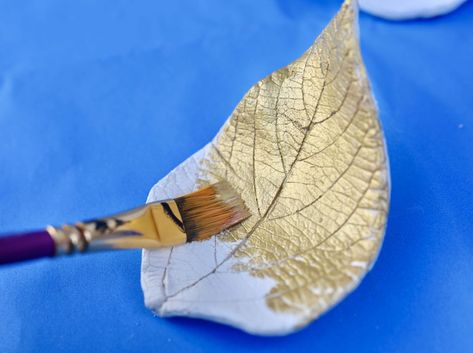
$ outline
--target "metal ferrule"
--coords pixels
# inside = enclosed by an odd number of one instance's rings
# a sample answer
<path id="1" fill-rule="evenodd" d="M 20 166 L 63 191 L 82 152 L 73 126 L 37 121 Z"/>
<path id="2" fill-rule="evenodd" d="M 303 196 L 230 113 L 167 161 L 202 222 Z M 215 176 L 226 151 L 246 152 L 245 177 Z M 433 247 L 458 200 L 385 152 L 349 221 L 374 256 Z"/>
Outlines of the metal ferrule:
<path id="1" fill-rule="evenodd" d="M 56 242 L 56 255 L 98 250 L 144 248 L 157 248 L 181 244 L 186 242 L 186 235 L 181 214 L 175 200 L 147 204 L 138 208 L 111 216 L 77 223 L 73 225 L 65 225 L 57 227 L 50 226 L 46 229 Z"/>

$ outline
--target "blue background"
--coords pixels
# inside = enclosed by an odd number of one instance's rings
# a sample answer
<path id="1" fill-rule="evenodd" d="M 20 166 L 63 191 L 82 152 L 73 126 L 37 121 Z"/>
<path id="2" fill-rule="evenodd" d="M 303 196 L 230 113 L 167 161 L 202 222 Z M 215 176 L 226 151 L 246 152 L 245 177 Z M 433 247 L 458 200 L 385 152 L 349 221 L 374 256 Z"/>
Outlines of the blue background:
<path id="1" fill-rule="evenodd" d="M 155 318 L 144 306 L 140 285 L 140 251 L 135 251 L 83 256 L 0 268 L 0 352 L 218 352 L 236 352 L 254 348 L 260 351 L 373 352 L 473 352 L 473 203 L 472 188 L 473 156 L 473 1 L 469 1 L 453 14 L 432 20 L 395 23 L 361 14 L 362 49 L 379 103 L 390 154 L 393 186 L 388 232 L 378 263 L 356 291 L 328 314 L 296 334 L 278 338 L 254 337 L 228 327 L 199 320 Z M 250 86 L 269 73 L 299 57 L 335 13 L 341 1 L 316 0 L 162 1 L 116 1 L 4 0 L 0 2 L 0 232 L 32 228 L 110 213 L 143 203 L 151 186 L 180 162 L 211 139 Z"/>

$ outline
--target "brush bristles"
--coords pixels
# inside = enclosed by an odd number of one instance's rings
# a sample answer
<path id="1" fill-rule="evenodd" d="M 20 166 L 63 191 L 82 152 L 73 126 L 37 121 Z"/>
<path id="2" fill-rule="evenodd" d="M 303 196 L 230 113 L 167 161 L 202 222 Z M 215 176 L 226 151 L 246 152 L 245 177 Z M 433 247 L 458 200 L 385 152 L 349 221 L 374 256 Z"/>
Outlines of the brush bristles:
<path id="1" fill-rule="evenodd" d="M 243 201 L 235 191 L 226 182 L 219 182 L 182 197 L 175 199 L 182 216 L 188 242 L 207 239 L 211 236 L 219 233 L 225 229 L 240 222 L 250 216 L 249 212 Z"/>

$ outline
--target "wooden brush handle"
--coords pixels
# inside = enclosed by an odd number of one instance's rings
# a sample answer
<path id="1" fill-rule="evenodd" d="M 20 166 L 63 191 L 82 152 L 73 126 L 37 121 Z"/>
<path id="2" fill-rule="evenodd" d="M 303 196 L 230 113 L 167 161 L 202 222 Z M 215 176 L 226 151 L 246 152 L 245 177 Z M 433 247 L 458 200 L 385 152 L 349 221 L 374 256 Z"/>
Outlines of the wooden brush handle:
<path id="1" fill-rule="evenodd" d="M 2 236 L 0 238 L 0 264 L 4 264 L 46 257 L 53 257 L 55 254 L 55 243 L 53 239 L 45 229 L 40 231 L 30 232 L 21 234 Z"/>

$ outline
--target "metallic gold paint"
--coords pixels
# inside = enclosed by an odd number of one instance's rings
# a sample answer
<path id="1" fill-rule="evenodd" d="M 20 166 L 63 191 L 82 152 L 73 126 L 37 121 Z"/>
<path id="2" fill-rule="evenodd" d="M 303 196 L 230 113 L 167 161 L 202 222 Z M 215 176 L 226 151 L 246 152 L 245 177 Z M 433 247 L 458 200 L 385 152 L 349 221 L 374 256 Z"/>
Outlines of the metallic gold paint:
<path id="1" fill-rule="evenodd" d="M 228 241 L 241 241 L 228 257 L 217 265 L 217 269 L 231 257 L 239 260 L 233 270 L 248 272 L 257 277 L 270 278 L 277 283 L 266 298 L 267 305 L 275 311 L 289 312 L 304 316 L 306 323 L 318 316 L 336 303 L 356 286 L 375 261 L 384 236 L 389 200 L 389 185 L 388 164 L 383 135 L 376 106 L 361 57 L 357 34 L 357 5 L 347 0 L 339 12 L 308 51 L 300 58 L 288 66 L 273 73 L 250 89 L 209 147 L 209 151 L 201 166 L 202 179 L 209 181 L 225 179 L 240 193 L 253 216 L 224 235 Z"/>

